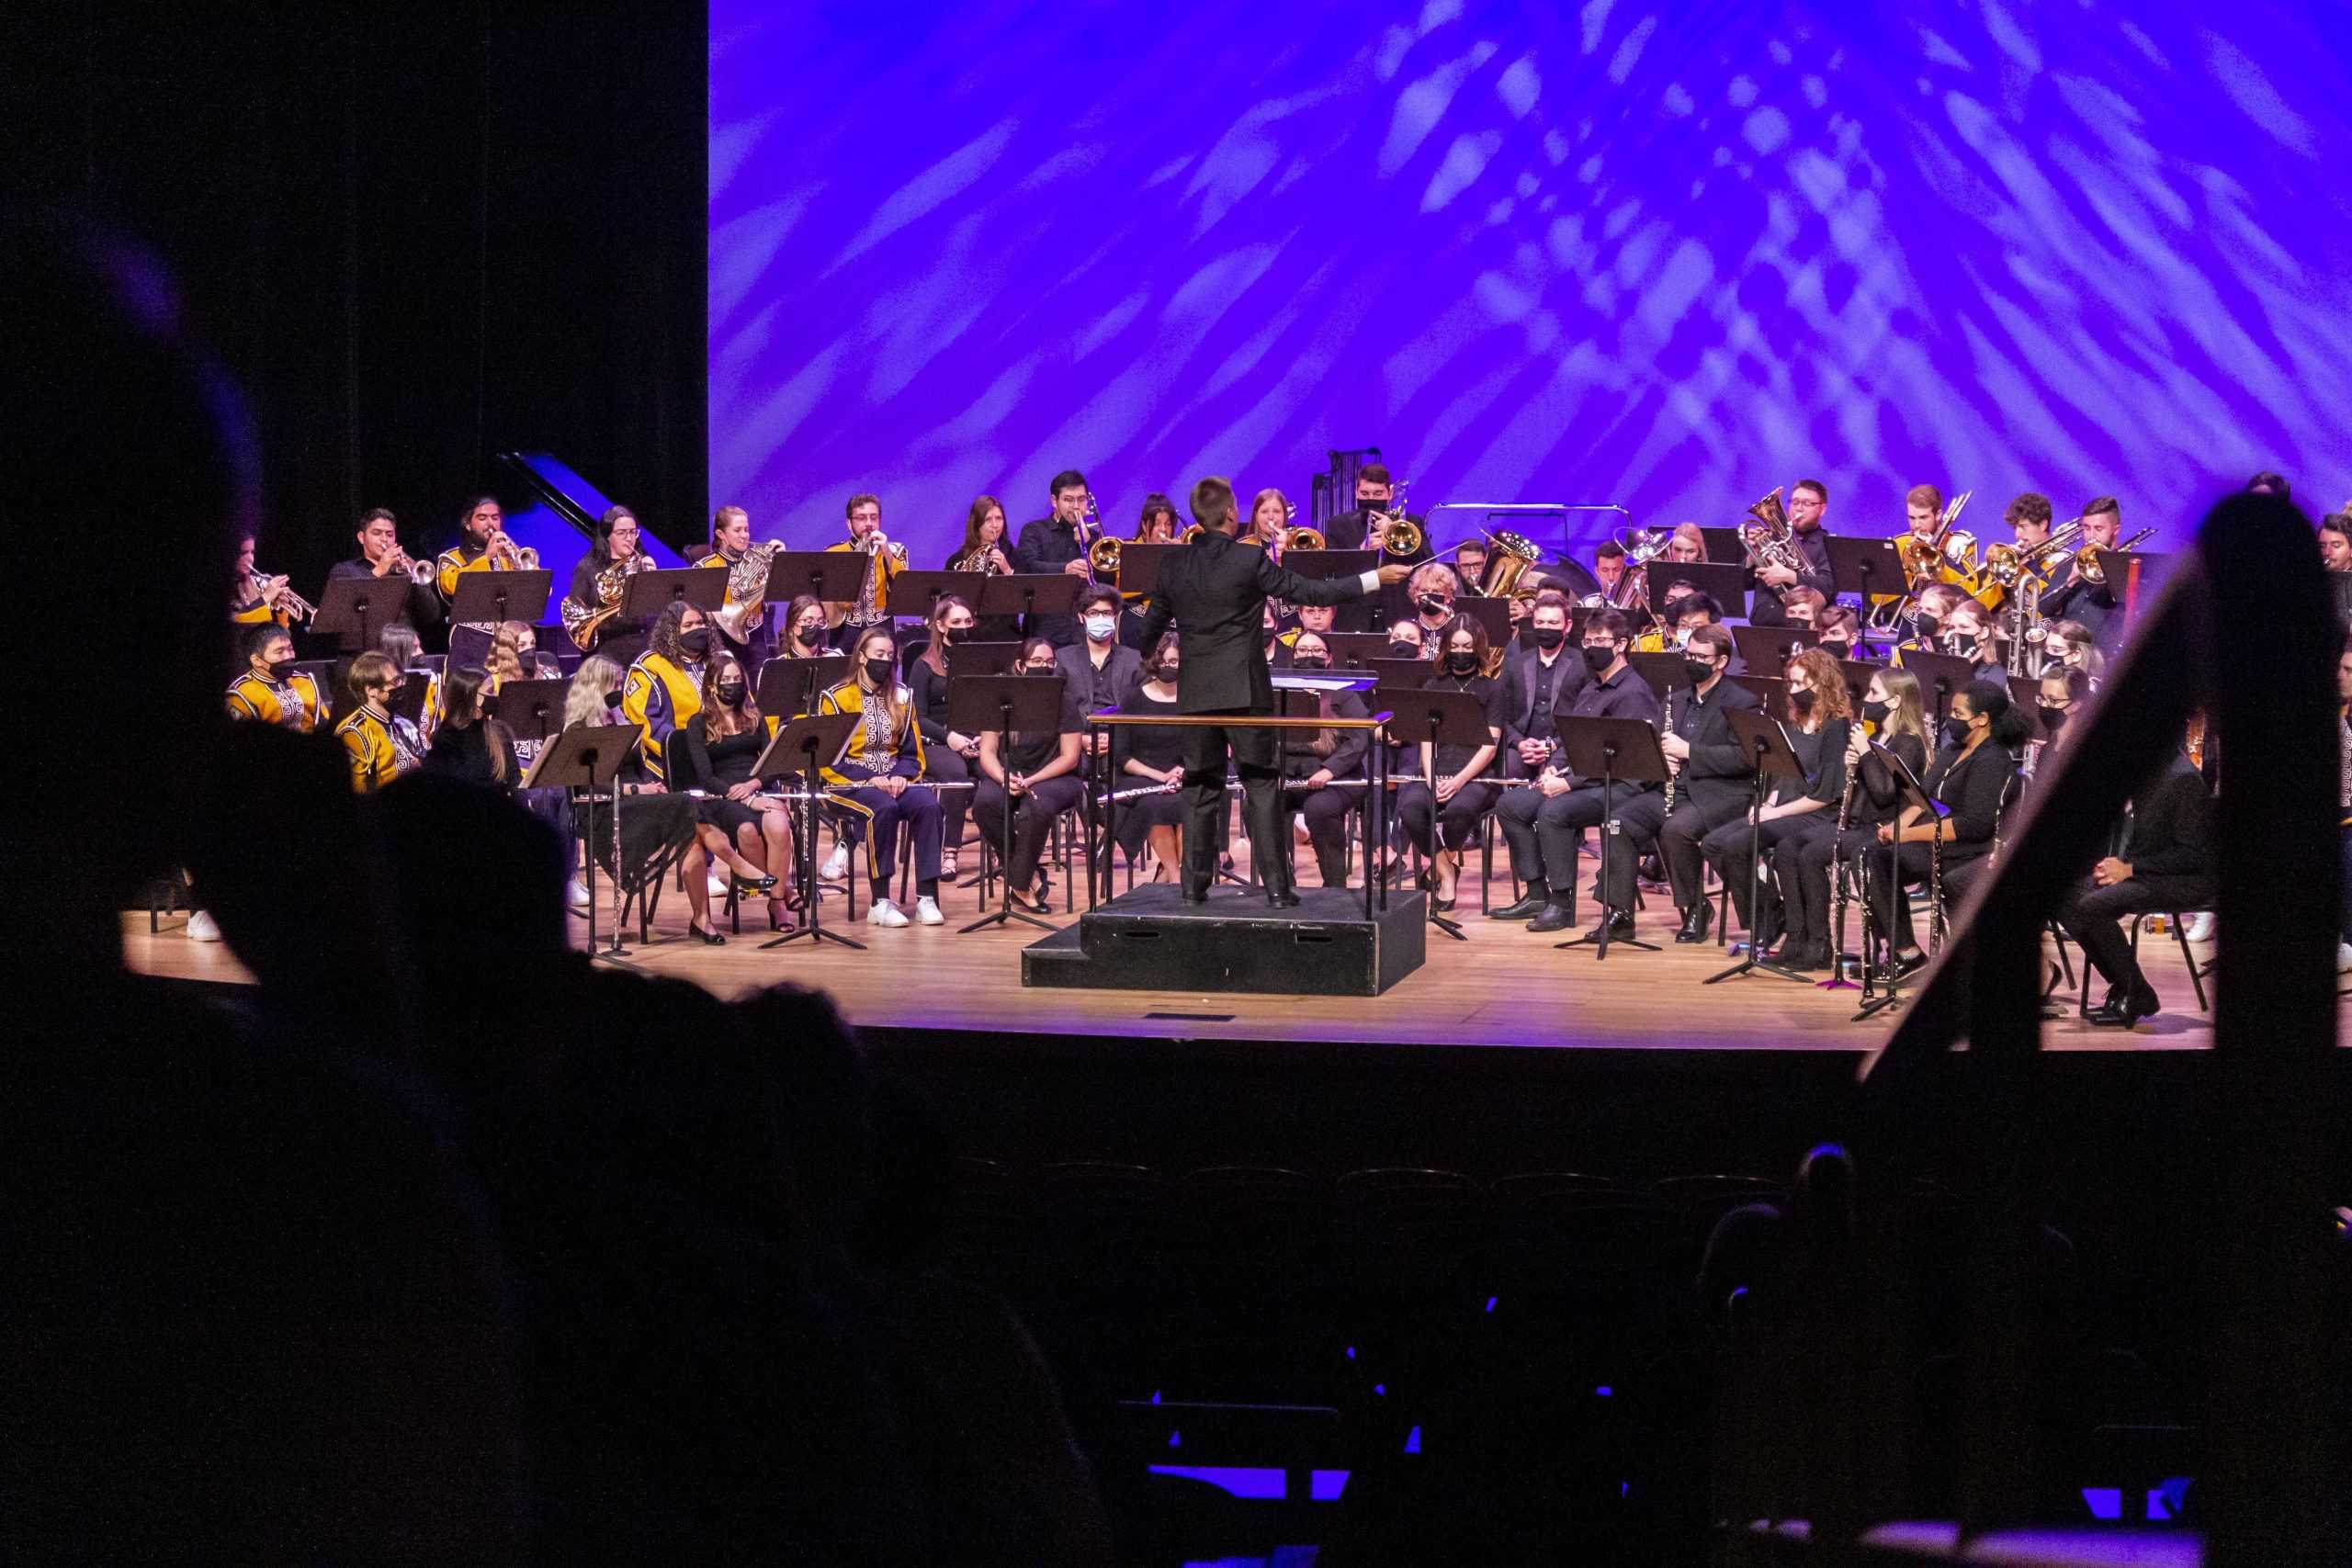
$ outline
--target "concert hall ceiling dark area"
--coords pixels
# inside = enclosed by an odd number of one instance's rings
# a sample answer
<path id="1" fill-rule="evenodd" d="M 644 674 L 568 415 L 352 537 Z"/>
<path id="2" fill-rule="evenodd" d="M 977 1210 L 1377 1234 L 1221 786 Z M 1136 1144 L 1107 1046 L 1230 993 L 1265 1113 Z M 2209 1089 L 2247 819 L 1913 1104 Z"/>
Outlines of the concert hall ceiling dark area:
<path id="1" fill-rule="evenodd" d="M 90 212 L 150 247 L 177 278 L 187 320 L 243 388 L 262 442 L 264 560 L 311 582 L 351 547 L 351 521 L 367 505 L 392 506 L 412 549 L 446 543 L 465 497 L 495 479 L 492 453 L 513 448 L 559 451 L 663 534 L 699 534 L 705 512 L 705 14 L 702 6 L 542 6 L 479 1 L 425 7 L 377 5 L 57 9 L 33 38 L 8 48 L 19 175 L 40 197 Z"/>

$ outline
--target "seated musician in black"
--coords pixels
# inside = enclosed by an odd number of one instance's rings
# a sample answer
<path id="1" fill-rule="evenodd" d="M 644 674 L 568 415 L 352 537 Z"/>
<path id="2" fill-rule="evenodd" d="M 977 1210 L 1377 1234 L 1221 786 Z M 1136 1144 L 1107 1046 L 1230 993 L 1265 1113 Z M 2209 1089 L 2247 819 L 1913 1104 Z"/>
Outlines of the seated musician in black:
<path id="1" fill-rule="evenodd" d="M 1676 776 L 1672 812 L 1667 815 L 1663 794 L 1634 800 L 1619 814 L 1623 831 L 1640 840 L 1655 839 L 1681 921 L 1675 940 L 1688 944 L 1705 941 L 1713 913 L 1705 894 L 1702 843 L 1710 832 L 1745 815 L 1753 793 L 1753 763 L 1733 736 L 1724 714 L 1729 710 L 1757 712 L 1761 705 L 1755 694 L 1727 679 L 1734 655 L 1730 630 L 1711 622 L 1693 626 L 1682 655 L 1689 685 L 1677 685 L 1670 694 L 1660 747 Z"/>
<path id="2" fill-rule="evenodd" d="M 1763 957 L 1779 938 L 1782 925 L 1782 902 L 1773 880 L 1754 883 L 1757 873 L 1771 874 L 1781 848 L 1802 837 L 1805 825 L 1815 819 L 1832 822 L 1844 791 L 1849 729 L 1849 691 L 1835 659 L 1816 648 L 1800 652 L 1787 666 L 1788 705 L 1781 729 L 1804 773 L 1800 777 L 1778 777 L 1753 821 L 1745 813 L 1708 832 L 1700 848 L 1729 889 L 1732 917 L 1747 922 L 1753 896 L 1755 915 L 1749 936 L 1751 953 Z M 1783 956 L 1792 967 L 1827 968 L 1826 952 L 1815 954 L 1809 933 L 1796 950 Z"/>
<path id="3" fill-rule="evenodd" d="M 1949 717 L 1957 740 L 1939 752 L 1921 782 L 1928 796 L 1942 807 L 1945 813 L 1927 819 L 1916 807 L 1905 807 L 1897 822 L 1879 825 L 1867 863 L 1867 889 L 1881 931 L 1888 934 L 1893 978 L 1909 975 L 1927 962 L 1916 941 L 1909 906 L 1899 896 L 1900 884 L 1927 883 L 1935 865 L 1939 874 L 1971 865 L 1989 853 L 2005 807 L 2018 781 L 2017 752 L 2028 736 L 2025 716 L 2014 707 L 2006 685 L 1981 679 L 1952 696 Z M 1939 849 L 1939 865 L 1930 852 Z"/>
<path id="4" fill-rule="evenodd" d="M 1503 775 L 1511 778 L 1533 778 L 1550 759 L 1557 744 L 1554 715 L 1566 711 L 1593 677 L 1579 650 L 1566 647 L 1571 611 L 1566 595 L 1548 587 L 1536 594 L 1529 615 L 1532 649 L 1524 658 L 1506 660 L 1503 674 L 1504 719 L 1501 755 Z"/>
<path id="5" fill-rule="evenodd" d="M 1477 699 L 1485 716 L 1487 739 L 1480 745 L 1423 741 L 1409 748 L 1410 761 L 1398 772 L 1408 779 L 1396 793 L 1397 828 L 1430 862 L 1422 886 L 1433 890 L 1434 908 L 1447 912 L 1455 905 L 1460 852 L 1501 794 L 1490 767 L 1503 741 L 1504 703 L 1500 682 L 1485 672 L 1493 658 L 1482 623 L 1465 616 L 1453 619 L 1440 636 L 1438 669 L 1424 683 L 1423 690 L 1467 693 Z"/>
<path id="6" fill-rule="evenodd" d="M 1177 787 L 1183 780 L 1183 730 L 1175 726 L 1121 726 L 1114 731 L 1114 790 L 1154 790 L 1117 802 L 1114 831 L 1120 850 L 1134 863 L 1148 842 L 1156 862 L 1148 883 L 1176 882 L 1182 863 L 1182 832 L 1188 808 Z M 1143 668 L 1144 678 L 1119 706 L 1127 713 L 1178 714 L 1178 681 L 1181 666 L 1180 633 L 1164 633 Z"/>
<path id="7" fill-rule="evenodd" d="M 1345 821 L 1351 809 L 1363 804 L 1364 790 L 1343 787 L 1344 781 L 1363 779 L 1370 732 L 1354 728 L 1317 731 L 1283 731 L 1283 822 L 1302 816 L 1324 887 L 1346 887 L 1350 860 Z M 1329 648 L 1318 632 L 1301 629 L 1292 648 L 1292 669 L 1308 672 L 1329 671 L 1332 663 Z M 1370 712 L 1360 693 L 1315 694 L 1318 712 L 1327 716 L 1364 719 Z"/>
<path id="8" fill-rule="evenodd" d="M 2103 1002 L 2085 1015 L 2094 1026 L 2129 1028 L 2160 1010 L 2160 1000 L 2141 968 L 2117 919 L 2154 911 L 2177 912 L 2211 907 L 2217 891 L 2211 840 L 2211 802 L 2203 779 L 2183 749 L 2176 751 L 2154 780 L 2135 794 L 2122 852 L 2098 860 L 2089 877 L 2071 890 L 2058 908 L 2056 919 L 2109 985 Z"/>
<path id="9" fill-rule="evenodd" d="M 792 818 L 784 800 L 762 796 L 763 786 L 752 771 L 776 732 L 778 723 L 760 713 L 745 662 L 723 648 L 712 655 L 704 671 L 700 706 L 673 744 L 673 788 L 700 792 L 698 832 L 709 855 L 728 865 L 737 892 L 768 896 L 771 930 L 780 930 L 789 903 L 786 885 L 792 863 Z"/>
<path id="10" fill-rule="evenodd" d="M 1510 851 L 1513 874 L 1526 885 L 1526 895 L 1493 918 L 1529 919 L 1529 931 L 1548 932 L 1566 929 L 1583 831 L 1621 817 L 1631 805 L 1657 793 L 1657 785 L 1576 779 L 1555 760 L 1545 763 L 1535 784 L 1505 790 L 1496 812 Z M 1623 612 L 1603 608 L 1589 616 L 1583 633 L 1583 655 L 1591 679 L 1566 709 L 1569 717 L 1634 717 L 1656 727 L 1661 711 L 1653 688 L 1625 660 L 1632 628 Z M 1600 913 L 1616 933 L 1631 932 L 1636 853 L 1632 832 L 1602 833 L 1609 889 L 1620 904 Z"/>
<path id="11" fill-rule="evenodd" d="M 1927 761 L 1927 739 L 1918 678 L 1910 672 L 1885 667 L 1873 671 L 1865 690 L 1861 724 L 1852 727 L 1847 745 L 1847 767 L 1854 784 L 1845 833 L 1838 834 L 1835 818 L 1817 813 L 1802 818 L 1796 842 L 1782 842 L 1773 857 L 1774 876 L 1781 891 L 1790 947 L 1820 944 L 1826 965 L 1840 956 L 1827 951 L 1837 937 L 1831 916 L 1831 870 L 1833 863 L 1855 875 L 1868 849 L 1877 841 L 1875 829 L 1898 817 L 1901 804 L 1895 776 L 1870 749 L 1873 741 L 1893 752 L 1915 779 L 1924 772 Z M 1799 967 L 1784 950 L 1783 964 Z"/>
<path id="12" fill-rule="evenodd" d="M 511 732 L 504 724 L 482 713 L 481 693 L 489 678 L 484 671 L 473 668 L 450 668 L 444 682 L 444 712 L 422 766 L 425 772 L 448 774 L 471 783 L 511 794 L 519 781 Z"/>
<path id="13" fill-rule="evenodd" d="M 928 620 L 928 640 L 907 671 L 917 723 L 922 736 L 925 776 L 943 784 L 968 783 L 978 753 L 978 739 L 956 730 L 949 725 L 950 649 L 977 637 L 979 622 L 969 604 L 959 595 L 944 594 L 934 600 Z M 958 853 L 971 797 L 968 789 L 941 790 L 942 845 L 940 863 L 942 878 L 952 880 L 958 873 Z"/>
<path id="14" fill-rule="evenodd" d="M 981 774 L 974 804 L 974 815 L 989 843 L 1002 847 L 1008 808 L 1012 812 L 1012 840 L 1006 870 L 1013 905 L 1033 913 L 1046 913 L 1044 892 L 1038 887 L 1040 858 L 1052 823 L 1060 813 L 1079 804 L 1084 790 L 1080 767 L 1084 723 L 1083 695 L 1064 679 L 1059 720 L 1054 730 L 1031 732 L 989 730 L 979 736 L 978 769 Z M 1055 645 L 1044 637 L 1025 640 L 1016 672 L 1057 679 Z"/>

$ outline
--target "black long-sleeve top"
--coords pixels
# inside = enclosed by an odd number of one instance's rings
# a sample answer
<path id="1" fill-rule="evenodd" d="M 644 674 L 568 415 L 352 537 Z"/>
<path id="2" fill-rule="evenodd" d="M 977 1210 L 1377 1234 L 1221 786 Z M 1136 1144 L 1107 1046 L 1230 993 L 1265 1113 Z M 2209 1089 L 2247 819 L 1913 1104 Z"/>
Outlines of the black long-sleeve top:
<path id="1" fill-rule="evenodd" d="M 1047 574 L 1061 572 L 1068 564 L 1086 553 L 1079 542 L 1075 526 L 1054 516 L 1023 523 L 1009 556 L 1019 573 Z M 1059 649 L 1080 640 L 1077 618 L 1069 615 L 1043 615 L 1035 616 L 1027 635 L 1046 637 Z"/>
<path id="2" fill-rule="evenodd" d="M 1844 793 L 1846 774 L 1846 751 L 1850 732 L 1850 721 L 1833 717 L 1810 733 L 1794 725 L 1784 726 L 1784 735 L 1805 773 L 1798 778 L 1782 777 L 1775 781 L 1771 798 L 1778 803 L 1811 799 L 1834 808 Z"/>
<path id="3" fill-rule="evenodd" d="M 918 726 L 927 744 L 934 746 L 945 746 L 950 731 L 948 717 L 949 677 L 935 671 L 925 659 L 918 658 L 913 661 L 907 677 Z"/>
<path id="4" fill-rule="evenodd" d="M 1834 575 L 1826 545 L 1826 529 L 1816 528 L 1792 536 L 1800 561 L 1797 586 L 1812 587 L 1826 600 L 1836 600 Z M 1774 626 L 1787 625 L 1781 596 L 1788 589 L 1770 587 L 1756 581 L 1751 571 L 1747 577 L 1753 590 L 1750 621 L 1752 625 Z"/>
<path id="5" fill-rule="evenodd" d="M 2132 866 L 2134 876 L 2210 877 L 2214 873 L 2211 841 L 2211 803 L 2202 777 L 2183 754 L 2177 752 L 2163 773 L 2134 798 L 2131 826 L 2120 858 Z"/>
<path id="6" fill-rule="evenodd" d="M 1724 715 L 1730 710 L 1758 711 L 1762 704 L 1753 692 L 1723 676 L 1703 695 L 1691 687 L 1674 688 L 1668 707 L 1669 729 L 1691 748 L 1678 776 L 1678 795 L 1709 808 L 1734 799 L 1749 799 L 1754 765 L 1747 750 L 1737 743 Z"/>
<path id="7" fill-rule="evenodd" d="M 1423 690 L 1466 693 L 1479 699 L 1489 731 L 1500 731 L 1505 724 L 1504 695 L 1500 682 L 1483 675 L 1459 676 L 1446 672 L 1432 675 L 1424 684 Z M 1442 779 L 1458 773 L 1467 765 L 1480 747 L 1441 741 L 1434 746 L 1435 777 Z M 1500 744 L 1489 740 L 1481 744 Z"/>
<path id="8" fill-rule="evenodd" d="M 2016 761 L 2005 748 L 1987 739 L 1964 755 L 1957 747 L 1940 751 L 1922 781 L 1928 795 L 1948 807 L 1942 854 L 1947 863 L 1970 860 L 1986 853 L 1998 829 L 2001 806 L 2017 775 Z"/>
<path id="9" fill-rule="evenodd" d="M 1317 732 L 1283 730 L 1284 776 L 1304 778 L 1327 768 L 1335 779 L 1361 776 L 1369 747 L 1369 730 L 1345 729 L 1333 732 L 1334 744 L 1328 754 L 1316 751 Z M 1323 696 L 1324 710 L 1333 716 L 1362 720 L 1369 716 L 1369 710 L 1360 693 L 1341 692 Z"/>
<path id="10" fill-rule="evenodd" d="M 1860 785 L 1849 820 L 1850 826 L 1871 827 L 1896 820 L 1901 816 L 1902 799 L 1896 777 L 1875 754 L 1866 754 L 1858 769 Z M 1926 764 L 1926 747 L 1922 737 L 1899 733 L 1883 743 L 1917 778 Z"/>
<path id="11" fill-rule="evenodd" d="M 1182 766 L 1185 729 L 1177 726 L 1122 726 L 1114 727 L 1113 733 L 1114 773 L 1125 774 L 1125 763 L 1131 759 L 1155 769 L 1164 770 Z M 1178 715 L 1177 699 L 1158 700 L 1138 684 L 1120 706 L 1122 712 Z"/>

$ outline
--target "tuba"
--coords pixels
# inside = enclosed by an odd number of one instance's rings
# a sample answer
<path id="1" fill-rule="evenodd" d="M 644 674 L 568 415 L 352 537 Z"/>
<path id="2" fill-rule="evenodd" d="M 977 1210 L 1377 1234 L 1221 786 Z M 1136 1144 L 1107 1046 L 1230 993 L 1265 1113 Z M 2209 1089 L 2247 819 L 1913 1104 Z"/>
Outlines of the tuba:
<path id="1" fill-rule="evenodd" d="M 1511 599 L 1522 577 L 1541 561 L 1541 551 L 1526 536 L 1506 531 L 1497 531 L 1485 534 L 1490 547 L 1487 562 L 1481 575 L 1477 592 L 1481 596 Z"/>

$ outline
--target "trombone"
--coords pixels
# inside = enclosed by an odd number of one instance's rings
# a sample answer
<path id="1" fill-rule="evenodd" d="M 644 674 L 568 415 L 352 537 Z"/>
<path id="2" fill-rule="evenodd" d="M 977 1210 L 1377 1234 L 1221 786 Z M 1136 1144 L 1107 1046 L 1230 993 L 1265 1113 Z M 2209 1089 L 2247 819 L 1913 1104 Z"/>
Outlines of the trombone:
<path id="1" fill-rule="evenodd" d="M 1400 480 L 1394 485 L 1391 498 L 1384 508 L 1365 504 L 1366 543 L 1390 557 L 1408 557 L 1418 554 L 1426 545 L 1426 534 L 1421 525 L 1403 514 L 1404 496 L 1410 480 Z"/>

